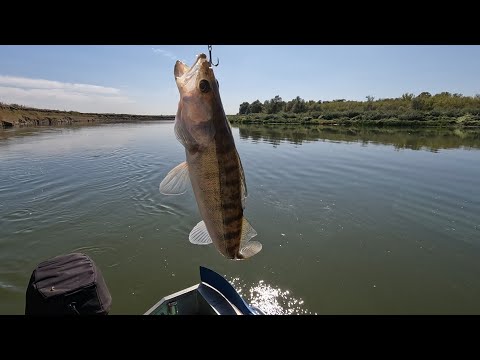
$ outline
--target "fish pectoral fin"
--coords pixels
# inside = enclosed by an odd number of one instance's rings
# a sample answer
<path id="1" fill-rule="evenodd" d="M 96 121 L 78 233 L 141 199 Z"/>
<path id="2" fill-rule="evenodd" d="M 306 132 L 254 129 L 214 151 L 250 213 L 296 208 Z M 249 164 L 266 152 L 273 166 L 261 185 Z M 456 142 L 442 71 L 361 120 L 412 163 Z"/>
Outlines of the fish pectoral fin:
<path id="1" fill-rule="evenodd" d="M 240 246 L 240 254 L 244 256 L 244 258 L 248 258 L 256 254 L 261 251 L 262 247 L 261 243 L 257 241 L 253 241 L 249 240 L 257 235 L 257 233 L 250 224 L 245 218 L 243 218 L 242 231 L 241 241 Z"/>
<path id="2" fill-rule="evenodd" d="M 160 184 L 159 189 L 160 192 L 165 195 L 180 195 L 186 192 L 187 188 L 190 178 L 189 179 L 188 165 L 186 162 L 182 162 L 177 166 L 170 171 L 163 180 Z"/>
<path id="3" fill-rule="evenodd" d="M 192 244 L 201 245 L 207 245 L 213 242 L 208 232 L 205 224 L 204 221 L 201 221 L 193 228 L 189 235 L 189 240 Z"/>

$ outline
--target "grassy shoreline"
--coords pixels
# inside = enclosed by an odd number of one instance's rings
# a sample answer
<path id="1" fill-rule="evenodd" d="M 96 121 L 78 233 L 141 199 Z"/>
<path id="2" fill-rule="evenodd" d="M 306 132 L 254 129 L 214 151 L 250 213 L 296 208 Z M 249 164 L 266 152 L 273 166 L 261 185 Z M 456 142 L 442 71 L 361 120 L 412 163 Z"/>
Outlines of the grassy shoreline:
<path id="1" fill-rule="evenodd" d="M 388 126 L 402 127 L 406 126 L 411 127 L 465 127 L 480 126 L 480 93 L 473 96 L 467 96 L 457 93 L 443 92 L 433 95 L 428 92 L 423 92 L 416 96 L 410 93 L 405 93 L 401 97 L 376 99 L 372 96 L 366 96 L 367 101 L 362 101 L 339 99 L 330 101 L 314 100 L 306 101 L 299 96 L 289 101 L 284 101 L 278 94 L 273 98 L 262 103 L 258 99 L 251 103 L 246 102 L 240 103 L 238 115 L 229 117 L 232 123 L 290 123 L 324 125 L 371 126 L 381 127 Z"/>
<path id="2" fill-rule="evenodd" d="M 434 114 L 426 114 L 414 116 L 410 118 L 399 118 L 400 114 L 396 114 L 397 116 L 386 117 L 381 115 L 365 113 L 351 116 L 340 114 L 331 118 L 325 118 L 321 115 L 317 117 L 304 114 L 258 114 L 236 115 L 227 116 L 231 124 L 259 124 L 268 125 L 272 124 L 311 125 L 358 127 L 368 126 L 369 127 L 434 127 L 480 127 L 480 116 L 476 115 L 467 114 L 459 116 L 437 116 Z"/>

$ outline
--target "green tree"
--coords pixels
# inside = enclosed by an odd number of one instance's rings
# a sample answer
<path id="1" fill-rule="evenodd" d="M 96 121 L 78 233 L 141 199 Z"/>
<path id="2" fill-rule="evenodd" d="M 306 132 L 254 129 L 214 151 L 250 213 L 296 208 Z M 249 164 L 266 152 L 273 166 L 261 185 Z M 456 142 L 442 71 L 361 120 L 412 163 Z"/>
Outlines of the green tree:
<path id="1" fill-rule="evenodd" d="M 287 102 L 286 103 L 284 109 L 285 112 L 291 112 L 293 105 L 294 100 L 292 100 Z"/>
<path id="2" fill-rule="evenodd" d="M 279 95 L 276 95 L 272 100 L 273 109 L 273 113 L 277 113 L 284 109 L 285 103 Z"/>
<path id="3" fill-rule="evenodd" d="M 422 97 L 418 96 L 414 98 L 413 97 L 411 104 L 411 108 L 414 110 L 420 110 L 424 109 L 425 105 L 424 99 Z"/>
<path id="4" fill-rule="evenodd" d="M 265 101 L 264 104 L 264 109 L 267 113 L 271 114 L 280 112 L 285 106 L 285 103 L 279 95 L 276 95 L 273 99 Z"/>
<path id="5" fill-rule="evenodd" d="M 251 111 L 249 111 L 250 105 L 248 102 L 242 102 L 244 103 L 240 104 L 239 111 L 239 113 L 240 115 L 247 114 Z"/>
<path id="6" fill-rule="evenodd" d="M 310 100 L 306 103 L 307 109 L 307 111 L 316 111 L 320 110 L 320 104 L 314 100 Z"/>
<path id="7" fill-rule="evenodd" d="M 298 96 L 293 100 L 292 101 L 293 103 L 291 111 L 295 113 L 301 113 L 306 112 L 307 108 L 307 107 L 305 102 L 306 101 Z"/>
<path id="8" fill-rule="evenodd" d="M 263 112 L 267 113 L 271 113 L 271 101 L 269 100 L 265 100 L 263 104 Z"/>
<path id="9" fill-rule="evenodd" d="M 410 93 L 404 93 L 401 98 L 402 98 L 402 100 L 406 101 L 410 101 L 414 98 L 414 94 Z"/>
<path id="10" fill-rule="evenodd" d="M 439 94 L 434 95 L 436 96 L 447 97 L 451 97 L 452 95 L 451 93 L 447 92 L 443 92 Z"/>
<path id="11" fill-rule="evenodd" d="M 366 109 L 368 110 L 372 110 L 373 108 L 373 106 L 374 96 L 368 95 L 366 96 L 367 102 Z"/>
<path id="12" fill-rule="evenodd" d="M 430 98 L 432 95 L 428 92 L 423 92 L 419 94 L 418 97 L 421 98 Z"/>
<path id="13" fill-rule="evenodd" d="M 258 99 L 251 103 L 249 109 L 250 113 L 261 113 L 263 110 L 263 106 L 261 102 Z"/>

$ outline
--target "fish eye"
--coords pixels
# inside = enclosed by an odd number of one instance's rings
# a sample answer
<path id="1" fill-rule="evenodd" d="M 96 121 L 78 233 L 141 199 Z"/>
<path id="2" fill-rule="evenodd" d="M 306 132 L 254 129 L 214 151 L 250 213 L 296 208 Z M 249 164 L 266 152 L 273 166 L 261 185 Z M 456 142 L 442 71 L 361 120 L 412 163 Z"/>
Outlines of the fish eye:
<path id="1" fill-rule="evenodd" d="M 206 80 L 201 80 L 199 84 L 199 87 L 200 91 L 206 93 L 210 91 L 210 85 L 208 81 Z"/>

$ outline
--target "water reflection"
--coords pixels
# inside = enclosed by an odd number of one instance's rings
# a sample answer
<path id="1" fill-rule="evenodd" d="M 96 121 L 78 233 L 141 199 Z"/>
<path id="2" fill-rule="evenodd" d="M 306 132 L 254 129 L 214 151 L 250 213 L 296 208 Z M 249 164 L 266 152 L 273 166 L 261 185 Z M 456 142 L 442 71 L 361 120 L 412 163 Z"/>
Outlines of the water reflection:
<path id="1" fill-rule="evenodd" d="M 238 126 L 241 139 L 248 139 L 254 142 L 267 142 L 277 146 L 285 142 L 300 145 L 305 142 L 323 141 L 346 142 L 355 142 L 364 144 L 375 143 L 393 146 L 397 149 L 426 150 L 435 152 L 441 149 L 464 148 L 462 149 L 480 148 L 480 129 L 476 128 L 458 129 L 426 128 L 363 128 L 312 126 L 295 125 L 295 126 L 278 124 L 272 125 L 245 124 Z"/>
<path id="2" fill-rule="evenodd" d="M 101 129 L 112 129 L 112 132 L 118 132 L 119 127 L 126 130 L 131 129 L 136 129 L 141 126 L 153 124 L 148 121 L 143 122 L 141 121 L 133 123 L 129 122 L 125 123 L 120 122 L 114 123 L 81 123 L 62 126 L 28 126 L 24 127 L 0 128 L 0 146 L 4 145 L 8 145 L 8 140 L 18 141 L 24 137 L 26 141 L 30 141 L 30 138 L 41 135 L 43 136 L 48 135 L 67 135 L 72 139 L 74 134 L 83 134 L 87 131 L 90 135 L 103 130 Z M 173 121 L 167 120 L 162 120 L 159 125 L 168 124 L 173 124 Z M 108 132 L 102 132 L 102 136 L 108 135 Z M 103 143 L 108 142 L 103 139 Z"/>
<path id="3" fill-rule="evenodd" d="M 262 280 L 252 286 L 248 286 L 238 278 L 232 278 L 230 281 L 239 294 L 251 305 L 261 309 L 265 314 L 270 315 L 316 315 L 316 313 L 312 313 L 304 307 L 304 300 L 295 298 L 288 290 L 284 290 L 266 283 Z"/>

